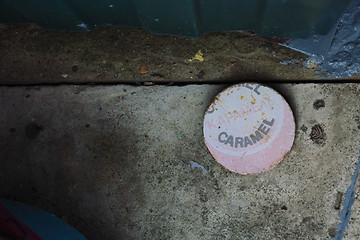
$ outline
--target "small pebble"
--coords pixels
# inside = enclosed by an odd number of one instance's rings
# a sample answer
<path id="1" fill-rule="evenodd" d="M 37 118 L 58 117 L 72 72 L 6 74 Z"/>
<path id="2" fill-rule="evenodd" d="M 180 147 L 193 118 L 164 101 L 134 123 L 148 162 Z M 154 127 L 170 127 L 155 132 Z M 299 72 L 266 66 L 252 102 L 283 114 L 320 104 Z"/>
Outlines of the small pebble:
<path id="1" fill-rule="evenodd" d="M 311 59 L 307 61 L 306 64 L 306 68 L 311 69 L 315 69 L 318 65 L 318 64 L 315 60 Z"/>
<path id="2" fill-rule="evenodd" d="M 145 87 L 146 86 L 151 86 L 155 84 L 154 82 L 150 82 L 148 81 L 143 83 Z"/>
<path id="3" fill-rule="evenodd" d="M 203 78 L 205 74 L 204 71 L 200 71 L 197 75 L 198 78 Z"/>

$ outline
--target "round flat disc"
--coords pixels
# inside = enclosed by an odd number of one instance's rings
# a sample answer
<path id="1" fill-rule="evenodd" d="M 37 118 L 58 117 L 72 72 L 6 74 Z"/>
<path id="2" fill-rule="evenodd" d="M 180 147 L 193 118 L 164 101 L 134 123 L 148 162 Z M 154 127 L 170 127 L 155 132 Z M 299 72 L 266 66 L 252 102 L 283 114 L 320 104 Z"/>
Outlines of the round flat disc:
<path id="1" fill-rule="evenodd" d="M 266 86 L 253 83 L 244 83 L 229 87 L 217 95 L 215 99 L 205 113 L 203 131 L 206 145 L 215 160 L 229 170 L 241 174 L 253 174 L 263 172 L 272 168 L 282 160 L 287 153 L 292 147 L 295 135 L 295 124 L 293 114 L 288 104 L 282 96 L 274 90 Z"/>

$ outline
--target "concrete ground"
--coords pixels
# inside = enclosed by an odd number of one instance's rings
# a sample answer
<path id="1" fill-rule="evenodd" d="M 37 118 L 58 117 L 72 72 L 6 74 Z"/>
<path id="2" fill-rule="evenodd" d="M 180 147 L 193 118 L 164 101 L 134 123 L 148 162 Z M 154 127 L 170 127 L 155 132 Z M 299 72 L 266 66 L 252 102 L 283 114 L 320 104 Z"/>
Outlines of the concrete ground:
<path id="1" fill-rule="evenodd" d="M 272 84 L 274 88 L 284 95 L 294 112 L 296 123 L 296 136 L 293 148 L 281 163 L 273 169 L 262 174 L 245 176 L 230 172 L 219 165 L 212 157 L 204 145 L 202 134 L 202 122 L 205 110 L 216 94 L 227 86 L 221 85 L 151 86 L 110 85 L 106 86 L 76 85 L 9 87 L 0 87 L 0 106 L 2 110 L 0 117 L 0 197 L 36 205 L 55 214 L 75 227 L 89 239 L 331 239 L 360 239 L 360 220 L 359 186 L 356 182 L 360 137 L 359 84 L 323 84 Z"/>

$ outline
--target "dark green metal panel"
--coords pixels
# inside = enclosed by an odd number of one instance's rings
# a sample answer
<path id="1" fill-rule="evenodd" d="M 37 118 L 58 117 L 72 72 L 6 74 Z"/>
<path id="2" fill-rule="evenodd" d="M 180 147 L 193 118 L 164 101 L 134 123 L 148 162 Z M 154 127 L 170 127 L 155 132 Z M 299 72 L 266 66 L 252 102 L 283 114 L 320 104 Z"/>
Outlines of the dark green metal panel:
<path id="1" fill-rule="evenodd" d="M 138 14 L 141 19 L 143 24 L 146 29 L 153 33 L 161 33 L 179 35 L 197 36 L 202 32 L 199 28 L 199 21 L 197 18 L 197 13 L 196 8 L 195 1 L 191 0 L 134 0 L 138 13 Z"/>
<path id="2" fill-rule="evenodd" d="M 0 0 L 0 21 L 4 23 L 35 22 L 46 29 L 80 31 L 88 31 L 97 26 L 121 26 L 144 27 L 152 33 L 172 34 L 177 35 L 198 36 L 205 32 L 241 30 L 251 30 L 261 35 L 287 37 L 307 37 L 313 34 L 326 34 L 336 22 L 351 0 Z"/>
<path id="3" fill-rule="evenodd" d="M 264 15 L 261 33 L 265 35 L 272 35 L 292 37 L 307 37 L 314 34 L 326 34 L 336 22 L 350 1 L 326 0 L 268 0 Z M 332 17 L 334 14 L 336 17 Z"/>
<path id="4" fill-rule="evenodd" d="M 0 2 L 4 2 L 20 13 L 27 19 L 47 29 L 59 30 L 82 31 L 88 31 L 92 29 L 96 26 L 114 25 L 121 26 L 131 26 L 140 27 L 141 23 L 137 15 L 136 8 L 132 1 L 128 0 L 113 1 L 109 0 L 55 0 L 0 0 Z M 12 21 L 3 21 L 7 23 Z"/>
<path id="5" fill-rule="evenodd" d="M 215 31 L 243 30 L 251 30 L 259 33 L 261 29 L 261 17 L 264 10 L 261 5 L 264 1 L 250 0 L 232 1 L 210 0 L 200 0 L 200 6 L 201 20 L 204 27 L 204 31 L 210 32 Z"/>
<path id="6" fill-rule="evenodd" d="M 12 7 L 4 1 L 0 0 L 0 23 L 28 23 L 29 21 L 29 20 L 25 18 L 22 14 L 17 11 Z"/>
<path id="7" fill-rule="evenodd" d="M 245 30 L 251 30 L 261 35 L 268 36 L 291 37 L 307 37 L 313 34 L 326 34 L 336 22 L 350 1 L 348 0 L 341 1 L 337 0 L 250 0 L 232 1 L 210 0 L 201 0 L 201 6 L 202 22 L 204 27 L 204 31 L 225 31 L 242 29 Z"/>

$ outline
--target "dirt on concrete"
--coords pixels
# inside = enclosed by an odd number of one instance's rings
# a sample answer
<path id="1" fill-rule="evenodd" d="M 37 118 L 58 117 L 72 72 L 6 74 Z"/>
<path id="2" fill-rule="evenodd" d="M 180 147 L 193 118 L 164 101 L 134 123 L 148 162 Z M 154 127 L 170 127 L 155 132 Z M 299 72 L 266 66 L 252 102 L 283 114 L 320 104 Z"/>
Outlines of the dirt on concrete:
<path id="1" fill-rule="evenodd" d="M 318 79 L 323 75 L 316 71 L 316 66 L 306 64 L 307 56 L 303 54 L 279 45 L 267 38 L 263 38 L 244 32 L 208 33 L 199 38 L 159 35 L 153 35 L 142 29 L 111 27 L 100 27 L 91 32 L 65 32 L 44 30 L 34 24 L 14 25 L 0 24 L 0 84 L 5 85 L 21 84 L 90 83 L 123 83 L 134 82 L 151 84 L 157 82 L 220 82 L 244 80 L 291 80 Z"/>

